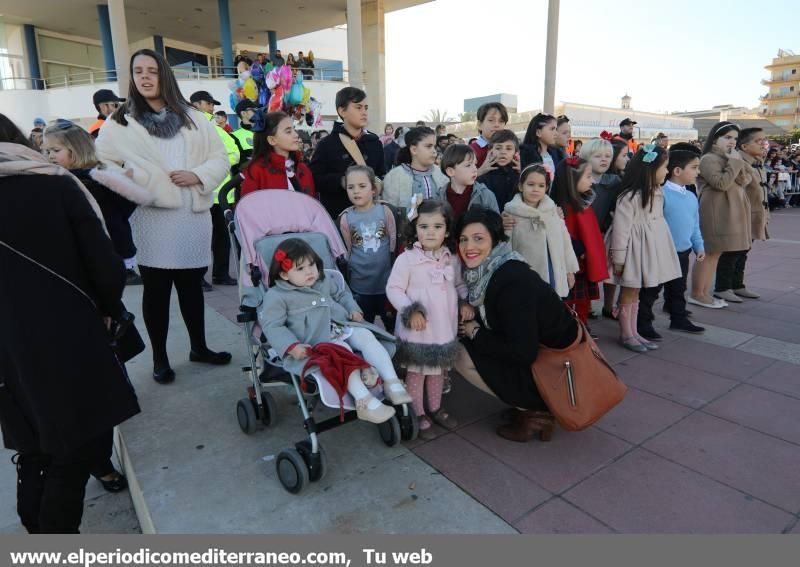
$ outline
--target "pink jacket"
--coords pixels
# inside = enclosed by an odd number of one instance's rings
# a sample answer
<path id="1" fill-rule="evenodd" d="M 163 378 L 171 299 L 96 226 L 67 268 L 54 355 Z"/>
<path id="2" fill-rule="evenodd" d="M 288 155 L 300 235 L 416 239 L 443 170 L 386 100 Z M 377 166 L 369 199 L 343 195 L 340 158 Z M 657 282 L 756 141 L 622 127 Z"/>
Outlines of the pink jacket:
<path id="1" fill-rule="evenodd" d="M 428 252 L 423 251 L 419 243 L 415 243 L 413 248 L 404 252 L 397 258 L 387 284 L 387 297 L 399 313 L 395 333 L 398 340 L 396 359 L 401 365 L 412 368 L 421 367 L 428 369 L 449 368 L 453 365 L 458 344 L 456 337 L 457 331 L 459 298 L 465 298 L 467 290 L 461 276 L 461 268 L 459 259 L 445 248 L 441 257 L 437 260 Z M 426 330 L 416 332 L 408 327 L 411 315 L 416 312 L 422 313 L 426 318 Z"/>

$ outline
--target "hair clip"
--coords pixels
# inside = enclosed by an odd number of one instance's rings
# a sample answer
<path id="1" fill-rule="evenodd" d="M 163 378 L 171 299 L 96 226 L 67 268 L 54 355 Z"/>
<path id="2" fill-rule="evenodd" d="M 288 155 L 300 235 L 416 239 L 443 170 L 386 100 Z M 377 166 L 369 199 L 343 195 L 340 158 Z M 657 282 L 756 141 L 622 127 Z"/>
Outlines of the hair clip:
<path id="1" fill-rule="evenodd" d="M 658 157 L 658 153 L 655 151 L 657 147 L 655 143 L 649 143 L 642 147 L 644 154 L 642 161 L 646 163 L 651 163 Z"/>
<path id="2" fill-rule="evenodd" d="M 579 166 L 582 162 L 581 158 L 579 156 L 573 155 L 565 160 L 568 166 L 576 167 Z"/>
<path id="3" fill-rule="evenodd" d="M 408 221 L 412 221 L 416 219 L 418 215 L 417 209 L 422 202 L 423 198 L 421 194 L 413 194 L 411 197 L 411 205 L 407 214 Z"/>
<path id="4" fill-rule="evenodd" d="M 613 138 L 613 134 L 612 133 L 605 130 L 604 130 L 600 133 L 599 137 L 602 139 L 610 142 Z"/>
<path id="5" fill-rule="evenodd" d="M 284 250 L 278 249 L 274 255 L 274 260 L 280 263 L 281 269 L 285 272 L 290 271 L 294 265 L 292 260 L 288 256 Z"/>

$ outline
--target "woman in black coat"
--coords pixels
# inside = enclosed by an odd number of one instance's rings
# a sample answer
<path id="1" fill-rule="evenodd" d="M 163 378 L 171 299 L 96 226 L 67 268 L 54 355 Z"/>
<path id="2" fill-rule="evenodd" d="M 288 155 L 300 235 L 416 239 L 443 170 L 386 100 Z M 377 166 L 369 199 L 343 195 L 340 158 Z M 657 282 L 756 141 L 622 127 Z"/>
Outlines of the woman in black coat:
<path id="1" fill-rule="evenodd" d="M 107 437 L 112 428 L 139 412 L 136 396 L 123 367 L 111 347 L 105 318 L 119 316 L 126 273 L 121 257 L 117 256 L 102 224 L 99 208 L 86 190 L 66 170 L 48 163 L 42 156 L 19 141 L 12 123 L 0 114 L 0 276 L 0 419 L 5 447 L 19 452 L 15 458 L 18 476 L 18 514 L 29 533 L 77 533 L 82 516 L 85 488 L 92 465 L 107 449 Z M 88 298 L 63 280 L 67 280 L 88 294 Z"/>
<path id="2" fill-rule="evenodd" d="M 576 320 L 557 294 L 508 244 L 499 214 L 481 207 L 472 207 L 462 218 L 457 229 L 459 251 L 464 267 L 463 274 L 469 290 L 468 298 L 474 317 L 462 312 L 464 320 L 460 326 L 463 347 L 456 363 L 456 370 L 472 384 L 519 410 L 513 411 L 511 423 L 498 427 L 497 434 L 507 439 L 520 442 L 529 441 L 537 432 L 543 441 L 549 440 L 554 424 L 554 420 L 537 389 L 532 377 L 531 364 L 536 360 L 540 344 L 555 348 L 565 348 L 575 341 L 578 331 Z"/>

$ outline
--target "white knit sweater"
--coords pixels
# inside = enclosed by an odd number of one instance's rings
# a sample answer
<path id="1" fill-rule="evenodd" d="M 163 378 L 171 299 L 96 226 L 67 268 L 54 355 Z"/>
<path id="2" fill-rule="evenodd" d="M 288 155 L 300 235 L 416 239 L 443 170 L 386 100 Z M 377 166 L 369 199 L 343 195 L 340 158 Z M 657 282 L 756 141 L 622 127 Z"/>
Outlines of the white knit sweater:
<path id="1" fill-rule="evenodd" d="M 149 267 L 168 269 L 182 269 L 208 267 L 211 261 L 211 247 L 212 225 L 210 213 L 207 209 L 197 212 L 193 211 L 192 188 L 183 188 L 180 195 L 182 200 L 180 208 L 168 208 L 148 206 L 139 206 L 131 217 L 131 225 L 139 264 Z M 151 138 L 154 149 L 160 154 L 162 163 L 173 171 L 186 169 L 187 156 L 185 137 L 178 135 L 171 139 Z"/>

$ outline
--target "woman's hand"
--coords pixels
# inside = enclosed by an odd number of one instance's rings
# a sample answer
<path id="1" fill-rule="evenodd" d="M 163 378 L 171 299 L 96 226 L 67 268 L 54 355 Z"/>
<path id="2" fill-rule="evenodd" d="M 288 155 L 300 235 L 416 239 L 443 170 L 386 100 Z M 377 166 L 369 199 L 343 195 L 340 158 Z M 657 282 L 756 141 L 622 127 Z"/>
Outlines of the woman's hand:
<path id="1" fill-rule="evenodd" d="M 471 321 L 475 319 L 476 314 L 475 309 L 472 305 L 468 304 L 462 304 L 459 308 L 459 313 L 461 322 Z"/>
<path id="2" fill-rule="evenodd" d="M 490 149 L 483 163 L 479 169 L 477 173 L 478 177 L 496 169 L 496 157 L 494 153 L 493 149 Z"/>
<path id="3" fill-rule="evenodd" d="M 363 313 L 359 311 L 355 311 L 350 314 L 350 320 L 357 322 L 363 322 L 364 320 Z"/>
<path id="4" fill-rule="evenodd" d="M 310 352 L 311 346 L 306 344 L 297 344 L 288 354 L 296 360 L 300 360 L 308 357 Z"/>
<path id="5" fill-rule="evenodd" d="M 181 170 L 170 172 L 170 179 L 177 187 L 188 187 L 201 184 L 199 177 L 191 171 Z"/>
<path id="6" fill-rule="evenodd" d="M 504 212 L 501 214 L 503 226 L 504 231 L 512 230 L 517 223 L 515 219 L 510 213 Z"/>
<path id="7" fill-rule="evenodd" d="M 619 276 L 621 276 L 623 272 L 624 266 L 625 265 L 614 264 L 613 269 L 614 275 Z"/>
<path id="8" fill-rule="evenodd" d="M 409 322 L 409 325 L 412 330 L 417 331 L 424 331 L 427 325 L 425 316 L 422 313 L 416 312 L 411 315 Z"/>
<path id="9" fill-rule="evenodd" d="M 567 273 L 567 280 L 569 289 L 573 288 L 575 284 L 575 277 L 574 273 Z"/>
<path id="10" fill-rule="evenodd" d="M 459 336 L 465 337 L 471 339 L 476 331 L 481 326 L 475 321 L 466 321 L 468 322 L 461 323 L 458 328 L 458 332 Z"/>

